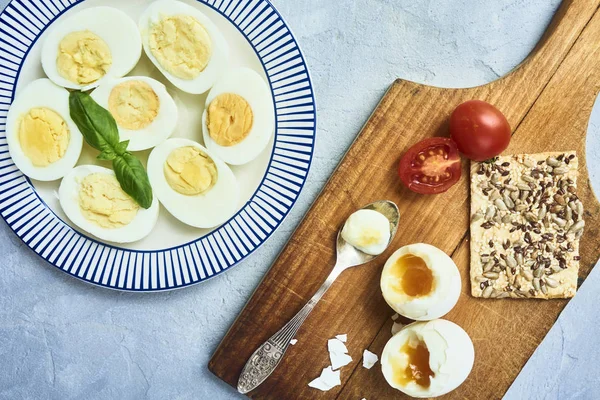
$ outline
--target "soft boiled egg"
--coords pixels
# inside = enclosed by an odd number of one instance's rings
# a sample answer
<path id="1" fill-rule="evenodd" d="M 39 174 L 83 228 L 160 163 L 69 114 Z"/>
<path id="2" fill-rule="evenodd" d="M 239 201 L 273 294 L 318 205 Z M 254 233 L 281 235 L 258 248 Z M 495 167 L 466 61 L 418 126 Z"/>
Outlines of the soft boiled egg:
<path id="1" fill-rule="evenodd" d="M 427 322 L 417 322 L 406 326 L 388 341 L 382 353 L 381 362 L 383 374 L 386 380 L 392 387 L 401 391 L 410 396 L 418 398 L 427 398 L 441 396 L 455 389 L 466 380 L 471 370 L 474 362 L 474 349 L 472 341 L 466 332 L 459 326 L 449 321 L 439 319 Z"/>
<path id="2" fill-rule="evenodd" d="M 204 141 L 208 149 L 216 154 L 227 163 L 233 165 L 242 165 L 254 160 L 267 146 L 274 132 L 275 123 L 273 99 L 266 83 L 259 74 L 248 68 L 230 69 L 214 86 L 208 94 L 202 123 Z"/>
<path id="3" fill-rule="evenodd" d="M 33 179 L 43 181 L 51 181 L 59 179 L 65 175 L 76 165 L 82 150 L 83 137 L 78 128 L 71 118 L 69 111 L 69 92 L 63 88 L 56 85 L 47 79 L 40 79 L 32 82 L 19 93 L 9 110 L 6 125 L 6 134 L 10 155 L 15 164 L 24 174 Z"/>
<path id="4" fill-rule="evenodd" d="M 170 137 L 176 128 L 178 115 L 177 105 L 162 83 L 147 77 L 137 76 L 104 81 L 90 96 L 101 106 L 108 110 L 114 118 L 118 127 L 121 140 L 130 140 L 128 150 L 133 151 L 145 150 L 154 147 Z"/>
<path id="5" fill-rule="evenodd" d="M 461 291 L 461 283 L 459 271 L 452 259 L 445 253 L 432 245 L 420 243 L 404 246 L 391 255 L 384 266 L 380 283 L 383 295 L 387 303 L 398 313 L 410 319 L 424 321 L 438 318 L 449 312 L 457 302 Z"/>
<path id="6" fill-rule="evenodd" d="M 239 196 L 238 184 L 234 175 L 227 165 L 208 150 L 194 141 L 178 138 L 172 138 L 157 146 L 151 153 L 148 160 L 148 176 L 155 193 L 164 207 L 176 218 L 188 225 L 199 228 L 212 228 L 226 222 L 237 211 Z"/>
<path id="7" fill-rule="evenodd" d="M 62 181 L 59 190 L 59 198 L 61 206 L 66 215 L 76 226 L 102 240 L 118 243 L 128 243 L 142 239 L 150 233 L 157 222 L 159 210 L 159 206 L 156 196 L 149 210 L 142 208 L 127 194 L 123 191 L 112 170 L 98 166 L 89 165 L 75 167 Z"/>
<path id="8" fill-rule="evenodd" d="M 160 0 L 152 3 L 140 17 L 139 26 L 142 35 L 144 51 L 152 62 L 170 82 L 182 91 L 193 94 L 202 94 L 209 90 L 227 66 L 229 58 L 229 51 L 227 43 L 223 36 L 213 22 L 197 8 L 175 0 Z"/>
<path id="9" fill-rule="evenodd" d="M 115 78 L 124 76 L 132 70 L 138 62 L 141 56 L 142 48 L 140 34 L 134 21 L 127 14 L 117 9 L 103 6 L 84 9 L 53 24 L 45 40 L 42 52 L 42 64 L 45 74 L 57 85 L 72 89 L 87 90 L 97 86 L 107 77 Z"/>
<path id="10" fill-rule="evenodd" d="M 341 232 L 342 238 L 348 243 L 357 249 L 369 255 L 380 255 L 387 247 L 391 236 L 389 220 L 382 214 L 374 210 L 368 209 L 362 209 L 353 213 L 347 220 Z"/>

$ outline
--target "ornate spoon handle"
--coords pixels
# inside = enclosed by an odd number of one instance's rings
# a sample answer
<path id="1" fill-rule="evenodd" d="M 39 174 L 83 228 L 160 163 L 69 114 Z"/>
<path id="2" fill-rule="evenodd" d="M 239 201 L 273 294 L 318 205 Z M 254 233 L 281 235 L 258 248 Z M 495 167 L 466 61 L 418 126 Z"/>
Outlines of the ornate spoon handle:
<path id="1" fill-rule="evenodd" d="M 244 367 L 239 379 L 237 388 L 240 393 L 245 394 L 254 389 L 267 379 L 279 364 L 291 341 L 302 324 L 325 293 L 342 271 L 344 269 L 335 267 L 327 279 L 315 294 L 303 308 L 285 325 L 269 339 L 260 346 L 251 356 Z"/>

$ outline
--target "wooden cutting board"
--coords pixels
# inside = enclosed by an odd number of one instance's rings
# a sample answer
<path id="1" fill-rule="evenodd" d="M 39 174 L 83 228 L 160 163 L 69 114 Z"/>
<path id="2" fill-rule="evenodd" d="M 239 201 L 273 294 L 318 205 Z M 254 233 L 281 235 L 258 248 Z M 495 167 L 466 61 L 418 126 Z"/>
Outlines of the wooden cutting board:
<path id="1" fill-rule="evenodd" d="M 379 199 L 390 199 L 397 203 L 402 214 L 398 234 L 389 250 L 370 264 L 344 272 L 297 333 L 298 344 L 291 346 L 275 373 L 249 396 L 258 399 L 373 399 L 404 398 L 386 384 L 378 364 L 370 370 L 362 368 L 362 351 L 368 349 L 379 355 L 390 336 L 392 310 L 386 305 L 379 288 L 380 270 L 391 252 L 404 245 L 417 242 L 431 243 L 451 255 L 460 269 L 463 280 L 463 292 L 457 305 L 445 318 L 463 326 L 475 344 L 476 360 L 472 373 L 462 386 L 446 398 L 497 399 L 503 395 L 552 325 L 567 302 L 562 300 L 543 301 L 484 300 L 470 297 L 468 218 L 469 214 L 468 163 L 463 163 L 463 179 L 445 194 L 424 197 L 411 193 L 400 184 L 396 174 L 399 157 L 413 144 L 426 137 L 447 135 L 447 118 L 457 105 L 469 99 L 482 99 L 494 104 L 506 115 L 514 131 L 512 142 L 505 154 L 576 150 L 580 158 L 579 195 L 585 206 L 586 231 L 582 239 L 580 278 L 585 278 L 600 255 L 600 207 L 590 188 L 585 157 L 585 139 L 588 120 L 600 83 L 600 0 L 564 1 L 538 47 L 519 68 L 504 78 L 484 86 L 468 89 L 439 89 L 401 80 L 394 82 L 308 213 L 214 354 L 208 369 L 235 388 L 241 369 L 253 351 L 292 317 L 310 298 L 325 279 L 334 264 L 334 246 L 336 233 L 350 213 L 366 204 Z M 329 364 L 326 340 L 342 333 L 348 333 L 348 349 L 354 361 L 341 371 L 342 385 L 324 393 L 306 386 Z"/>

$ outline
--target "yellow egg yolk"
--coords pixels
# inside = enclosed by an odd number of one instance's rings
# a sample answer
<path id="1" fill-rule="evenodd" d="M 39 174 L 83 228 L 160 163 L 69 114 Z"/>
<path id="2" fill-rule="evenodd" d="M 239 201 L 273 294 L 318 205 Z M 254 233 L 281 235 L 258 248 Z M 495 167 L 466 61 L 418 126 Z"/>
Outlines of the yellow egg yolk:
<path id="1" fill-rule="evenodd" d="M 81 180 L 79 194 L 79 206 L 84 217 L 89 221 L 102 228 L 111 229 L 119 228 L 128 225 L 136 216 L 140 206 L 127 194 L 123 191 L 115 176 L 102 173 L 94 173 L 88 175 Z"/>
<path id="2" fill-rule="evenodd" d="M 398 259 L 392 267 L 390 273 L 394 277 L 396 281 L 393 286 L 396 291 L 400 292 L 412 297 L 418 297 L 428 295 L 433 289 L 434 281 L 432 272 L 422 258 L 411 254 L 406 254 Z"/>
<path id="3" fill-rule="evenodd" d="M 431 377 L 436 376 L 431 369 L 429 363 L 430 354 L 425 342 L 419 342 L 416 347 L 411 347 L 407 341 L 399 351 L 407 357 L 407 362 L 405 366 L 399 360 L 400 356 L 394 357 L 393 362 L 394 379 L 399 385 L 404 386 L 413 381 L 418 385 L 424 388 L 429 388 L 431 381 Z"/>
<path id="4" fill-rule="evenodd" d="M 186 15 L 176 15 L 162 19 L 151 27 L 149 35 L 149 46 L 152 54 L 164 69 L 176 77 L 186 80 L 191 80 L 197 77 L 205 69 L 209 62 L 212 54 L 212 44 L 210 36 L 207 31 L 196 18 Z"/>
<path id="5" fill-rule="evenodd" d="M 63 118 L 53 110 L 46 108 L 32 108 L 29 112 L 21 117 L 19 121 L 18 136 L 21 148 L 23 152 L 30 160 L 35 167 L 45 167 L 59 160 L 64 156 L 70 140 L 70 134 L 68 126 Z"/>
<path id="6" fill-rule="evenodd" d="M 209 134 L 212 139 L 220 146 L 233 146 L 243 141 L 250 133 L 253 123 L 253 112 L 247 101 L 242 97 L 236 94 L 229 93 L 225 93 L 218 96 L 209 104 L 206 121 Z"/>
<path id="7" fill-rule="evenodd" d="M 367 227 L 360 231 L 360 236 L 357 241 L 353 244 L 356 246 L 365 247 L 378 244 L 382 241 L 382 236 L 380 230 L 369 227 Z"/>
<path id="8" fill-rule="evenodd" d="M 215 163 L 209 156 L 199 149 L 191 146 L 187 146 L 173 150 L 168 157 L 164 167 L 164 174 L 167 182 L 173 190 L 181 194 L 191 196 L 200 194 L 212 188 L 217 180 L 217 169 Z"/>
<path id="9" fill-rule="evenodd" d="M 108 109 L 120 127 L 131 130 L 139 130 L 147 127 L 153 122 L 159 113 L 160 103 L 159 99 L 156 93 L 148 83 L 141 81 L 131 80 L 119 84 L 113 88 L 109 96 L 108 105 Z"/>
<path id="10" fill-rule="evenodd" d="M 74 83 L 83 85 L 92 83 L 105 76 L 112 64 L 112 57 L 110 49 L 105 41 L 97 35 L 88 30 L 84 30 L 70 33 L 63 38 L 59 45 L 59 51 L 57 59 L 57 70 L 62 77 Z"/>

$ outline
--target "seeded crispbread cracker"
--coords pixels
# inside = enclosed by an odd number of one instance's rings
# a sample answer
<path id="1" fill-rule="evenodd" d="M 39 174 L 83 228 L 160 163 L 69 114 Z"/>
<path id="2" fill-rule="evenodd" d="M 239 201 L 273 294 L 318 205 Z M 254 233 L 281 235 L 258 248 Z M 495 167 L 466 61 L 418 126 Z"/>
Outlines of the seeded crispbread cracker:
<path id="1" fill-rule="evenodd" d="M 579 239 L 584 232 L 583 205 L 576 195 L 578 168 L 578 160 L 575 152 L 554 152 L 524 155 L 503 156 L 490 163 L 471 163 L 471 266 L 470 270 L 472 295 L 476 297 L 493 298 L 572 298 L 576 292 L 579 264 Z"/>

